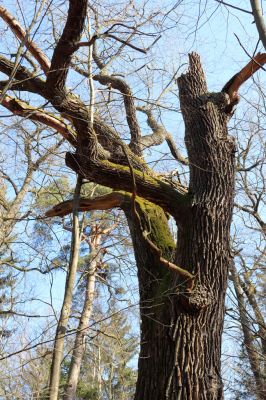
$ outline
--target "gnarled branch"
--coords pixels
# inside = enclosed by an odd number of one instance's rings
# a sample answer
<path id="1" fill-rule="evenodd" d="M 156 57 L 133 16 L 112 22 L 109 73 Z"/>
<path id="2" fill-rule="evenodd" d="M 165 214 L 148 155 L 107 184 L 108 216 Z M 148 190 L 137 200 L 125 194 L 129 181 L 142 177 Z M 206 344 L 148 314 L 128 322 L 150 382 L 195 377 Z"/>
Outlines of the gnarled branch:
<path id="1" fill-rule="evenodd" d="M 110 86 L 115 89 L 119 90 L 123 96 L 124 103 L 125 107 L 127 121 L 129 128 L 131 136 L 131 140 L 129 146 L 132 151 L 139 156 L 141 155 L 141 151 L 140 144 L 141 133 L 139 125 L 136 114 L 136 107 L 135 107 L 133 95 L 130 88 L 124 80 L 109 75 L 103 74 L 97 74 L 99 75 L 94 75 L 93 79 L 97 81 L 103 85 Z"/>
<path id="2" fill-rule="evenodd" d="M 182 156 L 177 148 L 173 139 L 170 133 L 166 131 L 162 125 L 158 124 L 156 120 L 152 114 L 151 110 L 144 107 L 137 107 L 137 110 L 142 112 L 147 115 L 147 123 L 154 133 L 141 137 L 140 142 L 142 151 L 146 148 L 159 145 L 166 141 L 173 157 L 183 165 L 188 165 L 188 160 Z"/>
<path id="3" fill-rule="evenodd" d="M 50 70 L 47 79 L 47 85 L 52 94 L 63 94 L 65 90 L 65 82 L 73 54 L 77 49 L 77 45 L 80 40 L 85 21 L 87 9 L 88 0 L 69 0 L 69 8 L 66 23 L 62 34 L 57 44 L 52 57 Z"/>

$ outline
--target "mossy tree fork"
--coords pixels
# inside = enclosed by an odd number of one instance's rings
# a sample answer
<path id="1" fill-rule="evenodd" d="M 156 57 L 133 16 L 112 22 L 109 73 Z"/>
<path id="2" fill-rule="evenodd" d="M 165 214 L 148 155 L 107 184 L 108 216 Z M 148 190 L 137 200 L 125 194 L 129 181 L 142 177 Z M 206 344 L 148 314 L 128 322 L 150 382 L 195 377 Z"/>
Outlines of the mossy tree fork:
<path id="1" fill-rule="evenodd" d="M 88 110 L 81 100 L 68 92 L 65 85 L 73 56 L 80 46 L 85 47 L 80 41 L 87 13 L 87 0 L 70 0 L 66 23 L 50 62 L 37 45 L 29 40 L 17 21 L 1 5 L 0 14 L 38 63 L 46 76 L 46 80 L 42 80 L 25 67 L 17 66 L 14 73 L 14 63 L 0 56 L 0 71 L 15 78 L 9 82 L 9 89 L 36 93 L 51 103 L 56 111 L 60 113 L 60 118 L 3 94 L 2 105 L 17 115 L 41 122 L 55 129 L 75 148 L 75 152 L 66 154 L 66 164 L 80 176 L 93 182 L 108 186 L 117 191 L 97 199 L 80 199 L 80 210 L 104 209 L 118 207 L 124 210 L 130 229 L 138 271 L 141 321 L 141 344 L 135 400 L 223 399 L 223 387 L 220 368 L 221 356 L 221 339 L 224 315 L 224 303 L 228 271 L 231 262 L 230 235 L 234 190 L 234 155 L 236 150 L 233 138 L 228 135 L 227 126 L 233 107 L 238 101 L 237 92 L 241 84 L 266 62 L 266 54 L 259 54 L 226 84 L 220 93 L 209 93 L 207 87 L 199 56 L 195 53 L 189 54 L 189 70 L 177 79 L 181 108 L 185 124 L 185 143 L 189 159 L 182 158 L 177 150 L 173 151 L 173 139 L 157 124 L 153 122 L 149 111 L 148 121 L 153 132 L 148 138 L 142 137 L 136 114 L 136 109 L 130 88 L 124 81 L 108 75 L 94 51 L 94 61 L 101 71 L 93 78 L 104 85 L 113 85 L 123 96 L 131 139 L 129 146 L 125 145 L 115 131 L 95 114 L 93 128 L 90 123 Z M 150 146 L 160 144 L 165 138 L 170 145 L 170 150 L 178 162 L 189 164 L 190 176 L 189 187 L 173 186 L 165 182 L 145 164 L 142 154 L 144 143 Z M 48 216 L 63 215 L 71 212 L 71 202 L 63 202 L 48 212 Z M 173 216 L 178 226 L 178 240 L 175 244 L 168 228 L 166 212 Z M 167 267 L 167 259 L 169 264 L 179 267 L 179 272 Z M 97 40 L 97 36 L 87 44 L 94 45 Z M 0 88 L 6 88 L 7 81 L 0 83 Z"/>

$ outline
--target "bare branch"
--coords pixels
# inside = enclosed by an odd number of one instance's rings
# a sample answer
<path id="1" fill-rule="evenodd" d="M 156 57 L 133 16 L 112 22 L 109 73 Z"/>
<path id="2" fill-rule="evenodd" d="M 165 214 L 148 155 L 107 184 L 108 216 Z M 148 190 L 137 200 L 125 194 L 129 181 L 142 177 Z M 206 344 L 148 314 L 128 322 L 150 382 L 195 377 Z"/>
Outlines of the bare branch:
<path id="1" fill-rule="evenodd" d="M 106 195 L 94 198 L 80 198 L 79 207 L 79 211 L 86 212 L 84 211 L 103 210 L 111 209 L 113 208 L 122 206 L 122 204 L 128 196 L 127 196 L 121 192 L 113 192 Z M 73 208 L 73 200 L 68 200 L 58 204 L 51 209 L 46 212 L 44 216 L 51 217 L 56 217 L 54 216 L 62 217 L 71 213 Z"/>
<path id="2" fill-rule="evenodd" d="M 239 101 L 238 91 L 241 85 L 247 80 L 266 63 L 266 53 L 261 53 L 263 54 L 258 53 L 249 63 L 229 80 L 223 88 L 222 91 L 228 94 L 230 98 L 231 103 L 235 103 Z"/>
<path id="3" fill-rule="evenodd" d="M 217 2 L 221 4 L 232 8 L 240 11 L 245 13 L 252 14 L 252 12 L 248 10 L 235 6 L 229 3 L 227 3 L 221 0 L 214 0 Z"/>
<path id="4" fill-rule="evenodd" d="M 87 42 L 81 42 L 77 44 L 77 47 L 85 47 L 93 45 L 93 44 L 97 38 L 110 38 L 115 40 L 125 45 L 126 46 L 130 47 L 135 50 L 145 54 L 147 53 L 147 50 L 143 49 L 140 48 L 134 45 L 127 40 L 124 40 L 112 34 L 107 34 L 103 33 L 105 34 L 97 35 L 93 36 L 91 40 Z"/>
<path id="5" fill-rule="evenodd" d="M 152 114 L 151 110 L 144 107 L 137 107 L 137 110 L 142 112 L 147 115 L 147 122 L 149 126 L 152 130 L 154 134 L 147 135 L 141 137 L 140 141 L 142 148 L 142 152 L 146 148 L 148 148 L 152 146 L 156 146 L 162 144 L 166 140 L 172 155 L 179 162 L 184 165 L 188 165 L 188 160 L 182 156 L 177 148 L 173 139 L 170 133 L 166 131 L 162 125 L 158 124 L 156 120 Z"/>
<path id="6" fill-rule="evenodd" d="M 247 213 L 255 218 L 262 230 L 262 232 L 266 237 L 266 222 L 264 222 L 256 210 L 253 209 L 246 206 L 241 205 L 237 203 L 234 203 L 234 206 L 238 208 L 238 209 Z"/>
<path id="7" fill-rule="evenodd" d="M 74 131 L 61 120 L 52 115 L 45 112 L 44 111 L 30 106 L 26 103 L 20 100 L 14 99 L 7 95 L 2 99 L 2 105 L 10 111 L 15 115 L 21 116 L 29 119 L 33 121 L 37 121 L 42 123 L 54 129 L 60 133 L 66 140 L 74 146 L 77 144 L 75 135 Z"/>
<path id="8" fill-rule="evenodd" d="M 70 0 L 67 19 L 63 32 L 57 44 L 52 57 L 50 70 L 47 79 L 47 85 L 52 94 L 62 95 L 65 90 L 65 82 L 73 54 L 75 52 L 83 30 L 87 11 L 87 0 Z"/>
<path id="9" fill-rule="evenodd" d="M 126 113 L 127 122 L 129 127 L 131 136 L 131 140 L 129 146 L 132 151 L 139 156 L 141 155 L 140 143 L 141 133 L 139 125 L 136 114 L 136 108 L 134 102 L 134 98 L 132 94 L 131 90 L 124 80 L 109 75 L 103 74 L 97 74 L 99 75 L 94 75 L 93 79 L 104 85 L 111 87 L 120 91 L 123 97 Z"/>
<path id="10" fill-rule="evenodd" d="M 20 41 L 24 41 L 26 47 L 37 61 L 40 65 L 46 76 L 48 72 L 50 67 L 50 63 L 48 59 L 42 51 L 35 43 L 28 39 L 26 39 L 26 34 L 25 30 L 21 27 L 19 23 L 4 7 L 0 6 L 0 16 L 9 26 L 13 32 Z"/>
<path id="11" fill-rule="evenodd" d="M 18 195 L 19 191 L 19 190 L 17 186 L 11 177 L 5 173 L 5 172 L 1 170 L 0 172 L 4 179 L 10 183 L 13 188 L 14 191 L 16 196 Z"/>
<path id="12" fill-rule="evenodd" d="M 259 37 L 266 51 L 266 24 L 265 24 L 262 12 L 260 5 L 260 1 L 258 0 L 250 0 L 250 5 L 251 3 L 252 10 L 256 25 L 259 35 Z"/>
<path id="13" fill-rule="evenodd" d="M 30 71 L 26 68 L 18 65 L 14 76 L 15 82 L 11 82 L 9 88 L 11 90 L 23 90 L 43 95 L 45 87 L 45 82 Z M 0 56 L 0 71 L 8 76 L 10 76 L 15 65 L 14 63 L 1 55 Z M 5 82 L 0 82 L 0 89 L 3 89 L 7 82 L 8 81 L 3 81 Z"/>

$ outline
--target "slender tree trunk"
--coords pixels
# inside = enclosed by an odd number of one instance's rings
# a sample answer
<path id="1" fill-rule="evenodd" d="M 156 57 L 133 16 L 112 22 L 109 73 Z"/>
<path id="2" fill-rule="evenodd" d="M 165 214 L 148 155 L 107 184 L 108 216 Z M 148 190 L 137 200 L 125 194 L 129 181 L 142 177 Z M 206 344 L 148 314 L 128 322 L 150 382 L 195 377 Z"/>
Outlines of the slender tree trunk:
<path id="1" fill-rule="evenodd" d="M 261 400 L 265 399 L 266 390 L 266 386 L 263 365 L 262 359 L 264 354 L 260 354 L 255 344 L 254 337 L 247 312 L 244 295 L 239 276 L 234 265 L 232 265 L 230 269 L 231 272 L 237 299 L 239 315 L 243 333 L 244 337 L 244 343 L 247 353 L 251 369 L 254 377 L 255 383 L 254 383 L 256 399 Z M 263 335 L 261 339 L 263 342 Z"/>
<path id="2" fill-rule="evenodd" d="M 260 40 L 261 40 L 263 45 L 266 51 L 266 26 L 264 20 L 263 12 L 261 7 L 261 3 L 260 0 L 250 0 L 250 2 L 252 9 L 253 14 L 256 25 L 259 35 Z"/>
<path id="3" fill-rule="evenodd" d="M 177 218 L 178 230 L 178 239 L 175 260 L 176 264 L 195 275 L 195 286 L 191 294 L 186 288 L 186 283 L 172 272 L 164 270 L 143 238 L 143 233 L 129 210 L 126 212 L 133 240 L 140 284 L 141 316 L 141 346 L 139 362 L 139 370 L 135 400 L 203 400 L 223 400 L 223 388 L 220 365 L 221 355 L 221 339 L 224 315 L 224 301 L 227 284 L 228 268 L 231 262 L 230 247 L 230 232 L 234 187 L 234 143 L 228 135 L 226 126 L 228 117 L 225 110 L 228 102 L 227 94 L 221 93 L 213 94 L 208 93 L 204 76 L 198 56 L 193 53 L 190 57 L 190 70 L 178 79 L 181 106 L 186 129 L 185 138 L 190 164 L 190 180 L 189 191 L 182 218 Z M 151 231 L 150 238 L 161 250 L 164 256 L 170 257 L 173 249 L 172 241 L 163 212 L 156 206 L 145 207 L 139 209 L 143 227 Z"/>
<path id="4" fill-rule="evenodd" d="M 86 284 L 85 299 L 84 304 L 76 334 L 74 347 L 71 360 L 70 368 L 63 398 L 65 400 L 73 400 L 76 398 L 76 394 L 82 360 L 85 350 L 86 345 L 85 341 L 89 320 L 91 316 L 92 309 L 95 292 L 95 285 L 97 266 L 99 260 L 101 256 L 100 246 L 101 238 L 101 234 L 97 234 L 97 232 L 92 232 L 91 238 L 90 249 L 91 262 L 87 273 Z"/>
<path id="5" fill-rule="evenodd" d="M 76 274 L 78 264 L 80 243 L 80 235 L 78 213 L 79 200 L 81 184 L 81 178 L 78 176 L 73 205 L 73 225 L 72 238 L 71 253 L 65 288 L 64 298 L 58 323 L 55 338 L 50 375 L 49 392 L 49 400 L 58 400 L 60 382 L 61 364 L 63 356 L 64 341 L 71 310 L 72 300 Z"/>
<path id="6" fill-rule="evenodd" d="M 98 394 L 98 400 L 101 400 L 102 392 L 102 379 L 101 362 L 101 347 L 98 343 L 97 366 L 98 364 L 97 372 L 97 376 Z"/>

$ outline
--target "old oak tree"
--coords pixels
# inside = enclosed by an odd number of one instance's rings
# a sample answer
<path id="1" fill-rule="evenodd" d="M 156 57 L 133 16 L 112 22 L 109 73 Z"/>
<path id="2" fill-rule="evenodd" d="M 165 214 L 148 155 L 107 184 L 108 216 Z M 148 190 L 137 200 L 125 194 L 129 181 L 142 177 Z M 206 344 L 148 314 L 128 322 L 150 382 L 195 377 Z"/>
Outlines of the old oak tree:
<path id="1" fill-rule="evenodd" d="M 232 137 L 228 135 L 227 124 L 239 99 L 237 92 L 240 86 L 266 62 L 266 54 L 258 54 L 217 93 L 209 93 L 199 55 L 190 53 L 188 70 L 177 79 L 181 109 L 185 125 L 185 143 L 188 159 L 181 156 L 172 138 L 156 120 L 148 107 L 137 107 L 129 85 L 120 77 L 109 75 L 97 54 L 96 42 L 102 35 L 92 34 L 88 42 L 80 41 L 88 13 L 88 0 L 70 0 L 68 13 L 62 33 L 56 44 L 50 61 L 38 45 L 29 39 L 28 35 L 14 18 L 4 7 L 0 6 L 0 15 L 39 65 L 45 75 L 43 80 L 35 72 L 0 56 L 0 71 L 10 77 L 9 81 L 1 82 L 1 105 L 18 116 L 42 123 L 53 128 L 68 141 L 74 150 L 66 153 L 66 165 L 82 178 L 114 189 L 110 194 L 92 199 L 80 198 L 79 211 L 119 207 L 124 211 L 129 225 L 138 270 L 141 323 L 141 341 L 135 400 L 223 399 L 223 387 L 220 370 L 221 342 L 224 314 L 224 303 L 229 267 L 232 260 L 230 249 L 230 227 L 233 206 L 236 145 Z M 82 47 L 93 48 L 92 57 L 99 71 L 92 76 L 94 81 L 118 91 L 122 97 L 131 139 L 128 145 L 107 122 L 96 112 L 92 121 L 90 109 L 81 99 L 68 91 L 66 81 L 75 53 Z M 190 177 L 188 187 L 168 182 L 149 167 L 143 156 L 144 149 L 160 144 L 165 140 L 175 160 L 189 166 Z M 17 97 L 10 97 L 8 90 L 18 93 L 23 91 L 40 96 L 55 109 L 54 115 L 41 108 L 35 108 Z M 72 211 L 72 201 L 65 201 L 46 213 L 49 217 L 66 215 Z M 145 113 L 152 135 L 142 135 L 136 112 Z M 169 214 L 175 219 L 178 229 L 177 244 L 173 240 L 168 224 Z M 109 37 L 135 49 L 133 45 L 113 35 L 110 29 L 102 37 Z M 90 78 L 90 73 L 75 67 L 77 71 Z"/>

